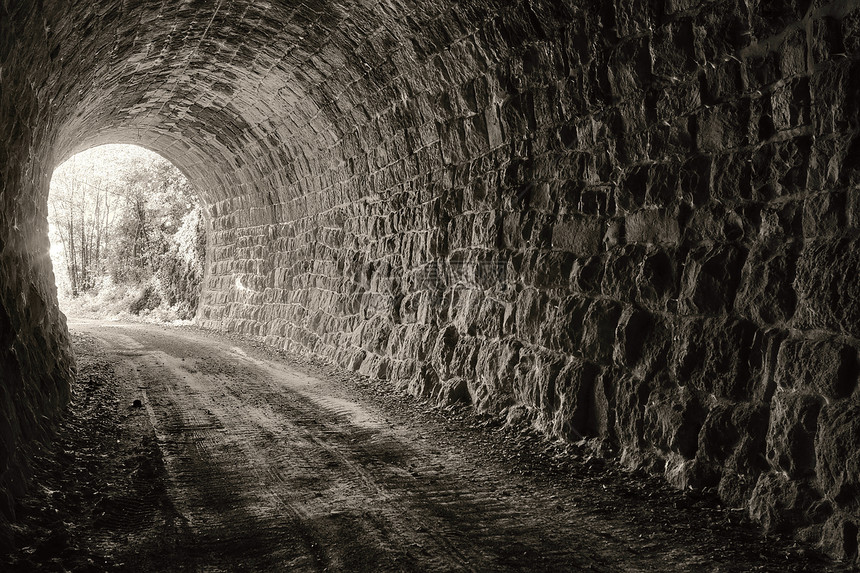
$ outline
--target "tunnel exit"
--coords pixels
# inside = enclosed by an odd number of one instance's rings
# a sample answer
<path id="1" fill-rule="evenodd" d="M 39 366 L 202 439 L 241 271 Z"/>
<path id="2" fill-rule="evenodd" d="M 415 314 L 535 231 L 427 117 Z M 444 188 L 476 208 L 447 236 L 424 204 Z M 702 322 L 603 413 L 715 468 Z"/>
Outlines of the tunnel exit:
<path id="1" fill-rule="evenodd" d="M 74 155 L 55 170 L 51 182 L 48 207 L 51 254 L 60 305 L 67 315 L 103 318 L 114 316 L 135 315 L 163 321 L 192 319 L 197 308 L 204 265 L 205 243 L 205 225 L 198 198 L 191 184 L 177 167 L 158 154 L 136 145 L 101 145 Z"/>

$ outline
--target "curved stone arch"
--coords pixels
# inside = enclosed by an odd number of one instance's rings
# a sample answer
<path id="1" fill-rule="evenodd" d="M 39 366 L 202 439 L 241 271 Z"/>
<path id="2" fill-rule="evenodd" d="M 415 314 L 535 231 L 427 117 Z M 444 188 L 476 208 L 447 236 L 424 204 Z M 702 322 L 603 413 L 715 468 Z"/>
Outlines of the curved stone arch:
<path id="1" fill-rule="evenodd" d="M 627 462 L 662 468 L 673 483 L 715 486 L 730 504 L 745 504 L 768 519 L 803 514 L 821 500 L 787 500 L 789 488 L 814 481 L 836 484 L 832 469 L 858 453 L 827 450 L 857 400 L 856 360 L 860 304 L 855 282 L 829 279 L 857 276 L 857 204 L 850 150 L 858 109 L 850 103 L 857 63 L 857 2 L 787 2 L 776 12 L 743 1 L 669 2 L 518 0 L 458 1 L 402 0 L 97 2 L 11 2 L 0 22 L 2 165 L 0 220 L 0 366 L 16 373 L 15 388 L 47 389 L 26 404 L 0 397 L 1 413 L 55 412 L 64 399 L 63 381 L 69 378 L 64 330 L 53 301 L 44 258 L 44 199 L 51 167 L 78 147 L 119 137 L 160 150 L 207 189 L 214 250 L 200 323 L 260 337 L 271 344 L 315 355 L 439 399 L 468 399 L 485 409 L 523 408 L 546 433 L 569 439 L 585 436 L 616 444 Z M 824 531 L 856 519 L 856 499 L 844 501 L 836 501 Z M 806 372 L 807 357 L 843 356 L 847 366 Z M 791 459 L 798 434 L 826 464 Z M 0 427 L 7 451 L 33 434 Z M 856 541 L 828 534 L 829 547 L 856 554 Z M 795 394 L 829 400 L 814 418 Z M 8 456 L 0 455 L 0 490 L 10 483 Z M 483 278 L 476 271 L 500 266 L 511 276 Z M 26 358 L 58 350 L 56 363 Z"/>
<path id="2" fill-rule="evenodd" d="M 219 164 L 216 159 L 200 155 L 198 149 L 189 147 L 180 139 L 172 139 L 169 134 L 152 137 L 149 131 L 150 138 L 143 135 L 140 129 L 111 129 L 79 139 L 72 145 L 58 145 L 54 163 L 58 166 L 79 153 L 101 146 L 110 144 L 133 145 L 157 154 L 175 166 L 188 180 L 197 192 L 203 206 L 217 201 L 225 195 L 224 189 L 230 189 L 232 183 L 238 183 L 224 178 L 220 172 L 212 170 L 211 166 Z"/>

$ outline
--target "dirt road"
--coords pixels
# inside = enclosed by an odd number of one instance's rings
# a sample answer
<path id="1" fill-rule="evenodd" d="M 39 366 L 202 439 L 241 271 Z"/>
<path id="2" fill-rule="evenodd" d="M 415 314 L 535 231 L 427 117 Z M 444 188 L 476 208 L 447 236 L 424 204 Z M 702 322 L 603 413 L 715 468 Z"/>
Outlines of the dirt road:
<path id="1" fill-rule="evenodd" d="M 101 494 L 101 520 L 105 530 L 90 541 L 107 554 L 123 554 L 122 570 L 251 571 L 689 571 L 805 570 L 810 563 L 801 550 L 767 539 L 732 512 L 658 486 L 660 481 L 631 475 L 574 453 L 556 464 L 546 453 L 557 452 L 531 434 L 481 427 L 480 419 L 433 410 L 427 405 L 356 379 L 315 373 L 255 345 L 192 329 L 78 320 L 69 323 L 75 338 L 92 344 L 77 351 L 86 370 L 87 352 L 101 354 L 117 386 L 115 403 L 122 427 L 116 442 L 151 432 L 164 466 L 160 472 L 145 470 L 138 459 L 124 478 L 104 478 L 106 489 L 126 479 L 160 480 L 164 487 L 147 489 L 144 495 Z M 152 456 L 138 447 L 136 457 Z"/>

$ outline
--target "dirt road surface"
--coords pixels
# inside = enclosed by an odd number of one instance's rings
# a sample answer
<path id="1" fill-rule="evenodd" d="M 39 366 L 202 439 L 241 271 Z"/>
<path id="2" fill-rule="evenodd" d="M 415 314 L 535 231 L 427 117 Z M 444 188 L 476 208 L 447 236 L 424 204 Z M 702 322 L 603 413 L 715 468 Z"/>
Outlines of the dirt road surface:
<path id="1" fill-rule="evenodd" d="M 657 479 L 627 472 L 571 447 L 549 444 L 526 429 L 505 428 L 464 411 L 439 409 L 391 390 L 390 386 L 299 362 L 248 342 L 194 329 L 78 320 L 71 322 L 81 372 L 75 404 L 84 409 L 98 392 L 108 392 L 107 407 L 92 405 L 87 416 L 100 419 L 100 445 L 91 452 L 86 446 L 66 446 L 65 455 L 85 466 L 70 487 L 78 491 L 62 498 L 76 507 L 64 521 L 74 542 L 61 538 L 64 553 L 33 544 L 16 563 L 22 568 L 43 553 L 59 567 L 74 556 L 79 570 L 188 571 L 774 571 L 831 570 L 812 552 L 784 540 L 765 537 L 736 511 L 720 508 L 715 501 L 670 490 Z"/>

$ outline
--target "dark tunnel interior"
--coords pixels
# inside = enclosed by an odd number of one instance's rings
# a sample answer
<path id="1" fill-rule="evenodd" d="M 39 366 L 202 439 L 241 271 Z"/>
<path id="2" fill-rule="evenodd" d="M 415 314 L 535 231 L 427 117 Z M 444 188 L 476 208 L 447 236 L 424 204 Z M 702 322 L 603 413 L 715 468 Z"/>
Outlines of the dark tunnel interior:
<path id="1" fill-rule="evenodd" d="M 0 6 L 0 487 L 5 507 L 26 488 L 29 445 L 45 440 L 67 401 L 75 367 L 48 257 L 46 202 L 52 169 L 74 153 L 105 143 L 139 144 L 164 156 L 185 172 L 203 201 L 209 224 L 206 273 L 196 322 L 202 327 L 247 335 L 277 348 L 321 359 L 443 403 L 467 403 L 479 411 L 525 416 L 548 437 L 611 444 L 621 464 L 657 472 L 678 488 L 708 488 L 767 527 L 795 531 L 837 556 L 856 556 L 860 477 L 860 139 L 860 1 L 590 0 L 179 0 L 5 1 Z"/>

